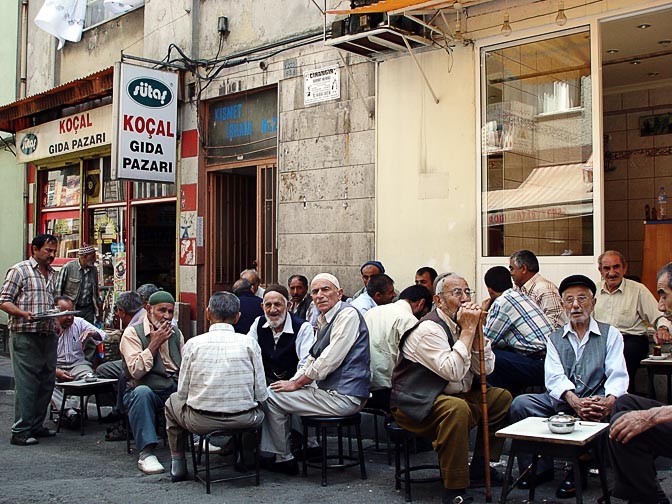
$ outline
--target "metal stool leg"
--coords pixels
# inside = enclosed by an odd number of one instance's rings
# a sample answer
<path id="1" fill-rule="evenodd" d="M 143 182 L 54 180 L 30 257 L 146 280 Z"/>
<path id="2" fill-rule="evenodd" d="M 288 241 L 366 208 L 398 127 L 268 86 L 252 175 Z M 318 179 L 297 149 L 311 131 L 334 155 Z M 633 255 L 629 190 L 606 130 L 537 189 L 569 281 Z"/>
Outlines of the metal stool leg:
<path id="1" fill-rule="evenodd" d="M 409 444 L 407 439 L 404 439 L 404 461 L 405 465 L 404 470 L 405 492 L 405 502 L 412 502 L 411 491 L 411 485 L 410 462 L 410 449 Z"/>
<path id="2" fill-rule="evenodd" d="M 322 456 L 322 462 L 321 466 L 322 476 L 322 486 L 327 487 L 327 431 L 326 427 L 322 426 L 321 428 Z"/>
<path id="3" fill-rule="evenodd" d="M 363 480 L 367 479 L 367 475 L 365 465 L 363 447 L 360 425 L 359 423 L 355 425 L 355 429 L 357 441 L 358 455 L 360 467 L 361 475 L 361 479 Z"/>
<path id="4" fill-rule="evenodd" d="M 303 447 L 303 453 L 302 474 L 304 477 L 307 476 L 307 469 L 308 447 L 308 428 L 307 424 L 304 424 L 303 429 L 303 437 L 302 441 Z"/>
<path id="5" fill-rule="evenodd" d="M 401 443 L 398 437 L 395 441 L 395 490 L 401 490 Z"/>

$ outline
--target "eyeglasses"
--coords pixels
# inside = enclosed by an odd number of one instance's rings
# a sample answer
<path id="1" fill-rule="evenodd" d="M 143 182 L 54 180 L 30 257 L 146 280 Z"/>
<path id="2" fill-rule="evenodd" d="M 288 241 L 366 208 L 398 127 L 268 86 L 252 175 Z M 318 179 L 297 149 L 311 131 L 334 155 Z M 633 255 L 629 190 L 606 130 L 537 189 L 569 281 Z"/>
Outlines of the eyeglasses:
<path id="1" fill-rule="evenodd" d="M 564 304 L 568 306 L 572 306 L 576 300 L 580 305 L 583 305 L 593 299 L 592 297 L 582 296 L 578 296 L 575 298 L 571 296 L 567 297 L 562 299 L 562 300 Z"/>
<path id="2" fill-rule="evenodd" d="M 475 293 L 474 291 L 468 288 L 464 289 L 460 288 L 454 288 L 449 291 L 445 291 L 440 294 L 445 295 L 452 295 L 453 297 L 460 298 L 466 296 L 471 298 Z"/>

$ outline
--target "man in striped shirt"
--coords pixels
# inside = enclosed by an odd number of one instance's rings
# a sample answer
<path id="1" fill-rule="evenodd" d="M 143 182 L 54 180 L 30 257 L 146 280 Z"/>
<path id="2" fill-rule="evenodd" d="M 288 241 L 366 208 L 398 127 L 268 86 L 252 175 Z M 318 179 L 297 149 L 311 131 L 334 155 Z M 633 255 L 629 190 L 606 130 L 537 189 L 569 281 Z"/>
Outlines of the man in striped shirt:
<path id="1" fill-rule="evenodd" d="M 54 436 L 56 432 L 42 426 L 54 387 L 57 349 L 57 338 L 54 328 L 54 318 L 36 320 L 33 316 L 53 308 L 56 286 L 57 274 L 51 266 L 57 250 L 57 239 L 51 234 L 36 235 L 31 244 L 32 257 L 9 268 L 0 292 L 0 309 L 9 314 L 10 347 L 15 383 L 15 421 L 12 427 L 11 444 L 22 446 L 39 444 L 37 438 Z"/>
<path id="2" fill-rule="evenodd" d="M 488 383 L 492 386 L 508 389 L 515 398 L 526 386 L 544 386 L 544 361 L 547 339 L 553 330 L 553 326 L 536 303 L 523 293 L 513 289 L 510 272 L 504 267 L 499 266 L 489 269 L 484 278 L 490 297 L 483 304 L 483 309 L 489 312 L 483 332 L 485 337 L 491 340 L 496 359 L 494 372 L 488 376 Z"/>

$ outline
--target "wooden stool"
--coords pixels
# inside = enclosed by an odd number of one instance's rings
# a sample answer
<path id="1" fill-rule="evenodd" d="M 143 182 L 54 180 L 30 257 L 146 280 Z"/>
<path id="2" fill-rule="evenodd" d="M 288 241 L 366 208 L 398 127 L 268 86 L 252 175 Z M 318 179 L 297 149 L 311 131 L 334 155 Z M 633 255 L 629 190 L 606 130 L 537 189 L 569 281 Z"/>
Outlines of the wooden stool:
<path id="1" fill-rule="evenodd" d="M 361 433 L 361 415 L 358 413 L 350 416 L 334 416 L 326 417 L 314 416 L 301 418 L 303 427 L 303 475 L 307 476 L 307 467 L 320 467 L 322 472 L 322 486 L 327 486 L 327 468 L 346 468 L 360 465 L 361 479 L 367 479 Z M 356 435 L 358 454 L 356 458 L 343 453 L 343 427 L 350 427 L 354 426 Z M 319 434 L 322 452 L 319 465 L 317 462 L 318 456 L 308 460 L 308 448 L 307 443 L 309 427 L 317 428 Z M 338 455 L 327 455 L 327 432 L 328 428 L 336 428 L 338 440 Z M 328 460 L 334 460 L 338 462 L 330 464 Z"/>
<path id="2" fill-rule="evenodd" d="M 386 431 L 389 439 L 393 441 L 395 449 L 395 490 L 400 490 L 402 481 L 404 485 L 405 501 L 412 502 L 411 491 L 411 483 L 425 483 L 441 481 L 441 477 L 412 478 L 411 475 L 413 471 L 432 470 L 440 470 L 439 465 L 433 465 L 427 464 L 411 466 L 410 461 L 410 445 L 415 441 L 416 435 L 404 429 L 391 419 L 386 425 Z M 401 452 L 402 448 L 404 455 L 404 468 L 401 467 Z"/>
<path id="3" fill-rule="evenodd" d="M 255 477 L 255 485 L 259 487 L 260 481 L 260 451 L 261 427 L 247 427 L 249 428 L 231 429 L 221 429 L 213 431 L 200 437 L 197 450 L 193 449 L 194 443 L 193 433 L 190 433 L 189 439 L 191 448 L 194 475 L 194 479 L 205 483 L 206 489 L 206 493 L 210 495 L 210 489 L 211 483 L 251 478 Z M 233 458 L 233 463 L 226 463 L 214 466 L 211 466 L 210 457 L 210 439 L 213 437 L 226 437 L 224 436 L 233 438 L 234 447 Z M 243 455 L 243 447 L 242 436 L 247 433 L 254 436 L 254 461 L 255 467 L 253 472 L 250 472 L 244 464 Z M 245 474 L 237 474 L 233 476 L 226 476 L 216 479 L 212 479 L 211 474 L 212 470 L 227 468 L 232 467 L 245 471 Z M 199 467 L 203 453 L 205 453 L 205 477 L 199 475 Z M 236 462 L 240 456 L 241 463 Z"/>

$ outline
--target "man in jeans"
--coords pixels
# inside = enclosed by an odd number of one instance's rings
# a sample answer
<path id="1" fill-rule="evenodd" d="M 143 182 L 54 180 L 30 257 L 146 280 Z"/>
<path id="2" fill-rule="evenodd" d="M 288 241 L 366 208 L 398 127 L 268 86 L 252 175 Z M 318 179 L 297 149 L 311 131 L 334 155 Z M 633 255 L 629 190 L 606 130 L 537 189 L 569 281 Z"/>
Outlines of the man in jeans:
<path id="1" fill-rule="evenodd" d="M 35 320 L 34 315 L 53 308 L 56 289 L 57 274 L 51 265 L 55 257 L 57 241 L 54 236 L 47 234 L 36 235 L 31 244 L 32 257 L 15 265 L 8 270 L 5 281 L 0 290 L 0 309 L 9 314 L 10 347 L 15 383 L 15 421 L 12 427 L 11 444 L 22 446 L 39 444 L 37 438 L 55 436 L 55 431 L 45 428 L 43 424 L 55 382 L 57 339 L 52 318 Z"/>

